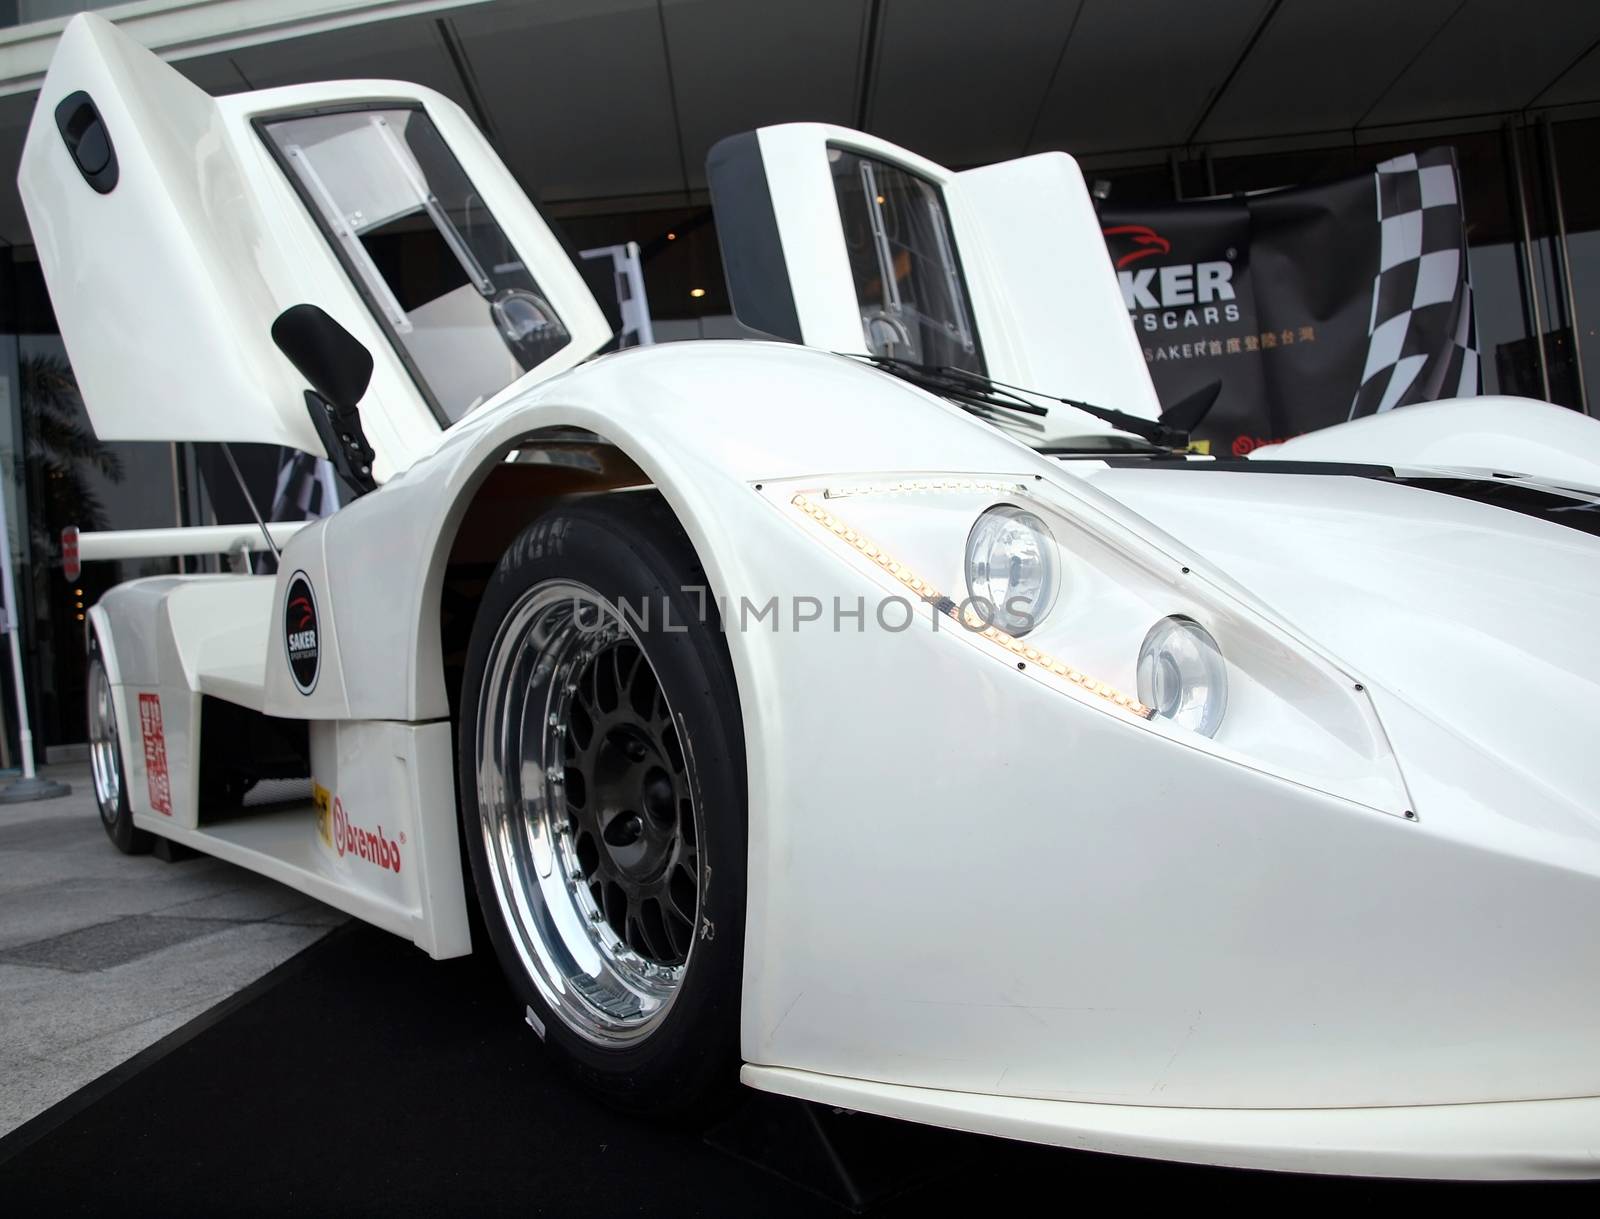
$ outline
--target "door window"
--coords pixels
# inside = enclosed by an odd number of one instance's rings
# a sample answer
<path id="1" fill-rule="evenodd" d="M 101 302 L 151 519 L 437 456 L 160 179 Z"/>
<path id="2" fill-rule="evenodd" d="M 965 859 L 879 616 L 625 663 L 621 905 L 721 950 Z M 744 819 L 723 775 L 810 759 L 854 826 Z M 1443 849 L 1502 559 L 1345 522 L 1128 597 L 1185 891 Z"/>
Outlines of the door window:
<path id="1" fill-rule="evenodd" d="M 261 124 L 265 136 L 441 420 L 447 426 L 570 343 L 570 334 L 426 113 L 419 107 L 392 105 L 269 119 Z"/>
<path id="2" fill-rule="evenodd" d="M 897 166 L 831 145 L 828 154 L 868 351 L 933 366 L 951 366 L 982 373 L 984 365 L 966 289 L 951 232 L 946 204 L 938 185 Z"/>

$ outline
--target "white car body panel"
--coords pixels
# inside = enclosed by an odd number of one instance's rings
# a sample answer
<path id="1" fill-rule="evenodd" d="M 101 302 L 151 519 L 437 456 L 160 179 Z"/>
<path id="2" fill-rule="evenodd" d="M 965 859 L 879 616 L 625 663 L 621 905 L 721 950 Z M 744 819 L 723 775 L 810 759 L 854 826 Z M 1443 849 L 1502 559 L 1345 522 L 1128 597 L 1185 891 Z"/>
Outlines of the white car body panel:
<path id="1" fill-rule="evenodd" d="M 1202 1110 L 1167 1107 L 1108 1105 L 998 1097 L 872 1083 L 746 1065 L 741 1076 L 751 1086 L 828 1105 L 1012 1139 L 1121 1154 L 1268 1170 L 1488 1181 L 1534 1178 L 1589 1179 L 1594 1176 L 1593 1131 L 1600 1122 L 1600 1102 L 1589 1099 L 1373 1109 Z"/>
<path id="2" fill-rule="evenodd" d="M 846 521 L 956 596 L 967 530 L 988 503 L 1024 501 L 1049 519 L 1070 577 L 1055 611 L 1014 648 L 942 621 L 930 596 L 901 631 L 875 616 L 727 629 L 748 758 L 750 856 L 741 1036 L 748 1083 L 832 1104 L 1073 1147 L 1279 1169 L 1463 1176 L 1591 1175 L 1600 1122 L 1600 773 L 1587 740 L 1599 700 L 1600 536 L 1454 494 L 1362 472 L 1193 471 L 1050 459 L 949 404 L 851 359 L 786 344 L 706 343 L 625 351 L 548 378 L 530 374 L 446 431 L 432 424 L 337 262 L 264 151 L 247 174 L 250 197 L 143 219 L 171 239 L 253 207 L 289 228 L 315 270 L 226 319 L 215 351 L 146 331 L 202 382 L 242 349 L 265 368 L 271 315 L 304 290 L 372 347 L 380 368 L 363 409 L 391 472 L 385 485 L 287 539 L 276 577 L 165 577 L 120 585 L 89 612 L 117 699 L 135 825 L 253 868 L 447 956 L 469 950 L 453 787 L 454 736 L 441 619 L 446 573 L 474 497 L 514 452 L 540 454 L 581 435 L 621 452 L 627 472 L 553 464 L 580 491 L 654 487 L 681 522 L 730 624 L 745 604 L 871 606 L 903 588 L 844 540 Z M 312 773 L 326 800 L 208 823 L 199 804 L 203 697 L 308 724 Z M 1144 632 L 1175 611 L 1198 618 L 1224 644 L 1238 701 L 1213 741 L 1057 678 L 1055 656 L 1128 693 Z M 1103 294 L 1014 269 L 988 280 L 998 302 L 1017 274 L 1018 351 L 1037 349 L 1047 308 L 1100 334 Z M 77 297 L 122 274 L 66 257 L 61 227 L 47 269 L 74 360 L 95 362 L 108 317 Z M 1002 200 L 1018 195 L 1018 224 L 1044 223 L 1024 184 L 1072 193 L 1075 169 L 1033 157 L 979 181 L 957 235 L 1000 225 Z M 1454 426 L 1444 409 L 1408 408 L 1365 430 L 1348 463 L 1419 461 Z M 208 435 L 289 443 L 302 386 L 280 370 L 265 381 Z M 32 201 L 61 200 L 63 223 L 85 224 L 78 171 L 48 154 L 49 105 L 66 87 L 48 82 L 23 172 Z M 1072 358 L 1132 410 L 1149 384 L 1130 330 Z M 290 677 L 285 604 L 298 572 L 314 589 L 321 649 L 309 694 Z M 92 412 L 130 430 L 161 370 L 147 351 Z M 1052 264 L 1115 285 L 1096 232 L 1091 257 L 1078 213 Z M 446 102 L 387 83 L 423 101 L 464 161 L 481 145 Z M 1561 446 L 1577 460 L 1600 462 L 1600 423 L 1560 420 Z M 95 18 L 76 18 L 62 47 L 72 70 L 84 45 L 118 37 Z M 297 87 L 294 104 L 366 95 L 366 84 Z M 1020 252 L 993 230 L 962 244 L 1012 266 Z M 1549 439 L 1521 473 L 1552 478 Z M 190 285 L 171 288 L 173 313 L 195 310 Z M 834 530 L 805 511 L 819 501 L 841 514 Z M 854 299 L 815 310 L 857 319 Z"/>
<path id="3" fill-rule="evenodd" d="M 1205 754 L 1071 702 L 932 633 L 730 631 L 728 638 L 743 696 L 752 811 L 744 1052 L 749 1062 L 925 1087 L 1102 1102 L 1234 1107 L 1428 1105 L 1600 1092 L 1600 1039 L 1586 1014 L 1600 999 L 1600 974 L 1565 965 L 1588 950 L 1600 908 L 1591 762 L 1579 751 L 1552 774 L 1546 750 L 1496 763 L 1454 729 L 1410 711 L 1374 671 L 1384 656 L 1360 619 L 1329 653 L 1395 713 L 1415 747 L 1400 760 L 1420 820 L 1413 824 Z M 393 626 L 360 632 L 361 660 L 330 651 L 322 663 L 364 673 L 364 716 L 434 717 L 446 711 L 430 610 L 396 623 L 391 599 L 402 590 L 437 588 L 442 555 L 419 551 L 486 463 L 540 427 L 583 426 L 619 443 L 678 512 L 721 598 L 867 594 L 871 588 L 791 527 L 775 531 L 753 486 L 815 472 L 1039 476 L 1053 493 L 1125 521 L 1163 555 L 1228 589 L 1259 573 L 1231 568 L 1094 493 L 1106 479 L 1263 480 L 1314 507 L 1334 480 L 1103 470 L 1086 486 L 1063 466 L 880 374 L 801 349 L 722 344 L 642 350 L 608 358 L 477 417 L 432 459 L 289 544 L 286 574 L 322 533 L 347 558 L 332 586 L 338 639 L 346 621 Z M 1559 549 L 1567 533 L 1426 491 L 1376 486 L 1416 501 L 1420 537 L 1487 512 Z M 985 859 L 948 845 L 1002 815 L 1011 829 Z M 1513 721 L 1533 719 L 1527 706 L 1481 699 L 1484 724 L 1521 743 Z M 1581 651 L 1557 708 L 1597 695 L 1593 658 Z M 961 968 L 959 988 L 921 952 L 886 955 L 885 946 L 926 940 Z M 916 753 L 886 767 L 887 725 L 916 724 Z M 1281 504 L 1249 518 L 1283 540 L 1300 536 Z M 1068 821 L 1040 795 L 1067 786 L 1092 819 Z M 979 731 L 959 709 L 1005 707 L 1005 733 Z M 1038 872 L 1026 910 L 995 900 L 1016 877 Z M 1143 621 L 1129 626 L 1125 669 L 1106 677 L 1127 684 Z M 871 894 L 872 937 L 842 893 Z M 916 770 L 932 758 L 963 758 L 923 783 Z M 1594 561 L 1594 542 L 1574 533 L 1572 564 Z M 1427 989 L 1428 1020 L 1396 1022 Z M 1197 857 L 1239 861 L 1220 873 L 1194 867 Z M 1523 789 L 1514 820 L 1494 797 Z M 1551 1008 L 1585 1014 L 1558 1030 Z M 1200 950 L 1219 942 L 1243 946 L 1221 958 Z M 1026 967 L 1067 955 L 1071 970 Z M 1064 739 L 1076 740 L 1070 772 L 1062 769 Z M 1130 973 L 1126 946 L 1148 953 Z M 1543 1028 L 1534 1044 L 1511 1029 Z M 1100 934 L 1113 910 L 1119 934 Z"/>
<path id="4" fill-rule="evenodd" d="M 1520 474 L 1560 486 L 1600 488 L 1600 456 L 1594 444 L 1594 420 L 1574 410 L 1526 399 L 1489 395 L 1427 403 L 1364 417 L 1251 451 L 1251 460 L 1320 461 L 1381 464 L 1479 474 Z"/>
<path id="5" fill-rule="evenodd" d="M 1444 726 L 1486 758 L 1517 759 L 1522 781 L 1545 796 L 1521 811 L 1523 820 L 1543 820 L 1556 841 L 1584 839 L 1599 815 L 1600 757 L 1589 745 L 1595 718 L 1572 711 L 1597 695 L 1600 640 L 1590 626 L 1600 614 L 1600 582 L 1593 537 L 1497 507 L 1366 478 L 1319 477 L 1312 497 L 1295 474 L 1120 470 L 1096 473 L 1094 484 L 1191 544 L 1264 598 L 1299 629 L 1340 655 L 1357 656 L 1378 697 L 1394 697 Z M 1486 847 L 1503 844 L 1492 807 L 1480 828 Z M 1575 510 L 1600 511 L 1600 496 L 1574 499 Z M 1459 810 L 1474 808 L 1481 784 L 1469 785 Z M 1538 603 L 1540 628 L 1530 631 L 1528 599 Z M 1397 732 L 1398 708 L 1382 715 L 1391 734 Z M 1600 423 L 1573 415 L 1588 433 L 1600 433 Z M 1313 535 L 1320 542 L 1308 556 L 1300 540 Z M 1486 551 L 1495 555 L 1491 572 L 1479 560 Z"/>

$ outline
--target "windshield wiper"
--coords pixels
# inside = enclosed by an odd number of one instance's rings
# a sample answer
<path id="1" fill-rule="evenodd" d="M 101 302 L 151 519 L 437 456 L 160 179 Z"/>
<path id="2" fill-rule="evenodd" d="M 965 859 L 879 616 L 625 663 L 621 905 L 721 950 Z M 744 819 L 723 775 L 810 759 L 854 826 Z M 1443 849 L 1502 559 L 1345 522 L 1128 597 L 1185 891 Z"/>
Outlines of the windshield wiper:
<path id="1" fill-rule="evenodd" d="M 982 377 L 975 382 L 962 370 L 946 367 L 937 367 L 895 357 L 857 353 L 837 353 L 868 362 L 901 379 L 947 398 L 969 410 L 980 411 L 1000 409 L 1038 417 L 1048 416 L 1048 408 L 1003 391 L 1013 387 L 999 387 Z"/>
<path id="2" fill-rule="evenodd" d="M 1166 458 L 1180 457 L 1184 454 L 1154 444 L 1141 438 L 1113 433 L 1100 433 L 1072 437 L 1055 444 L 1039 447 L 1037 451 L 1046 456 L 1077 457 L 1105 457 L 1109 455 L 1143 455 Z"/>
<path id="3" fill-rule="evenodd" d="M 945 366 L 940 371 L 997 389 L 1029 394 L 1071 407 L 1107 423 L 1117 430 L 1137 436 L 1163 448 L 1184 449 L 1188 447 L 1190 436 L 1188 429 L 1170 426 L 1159 420 L 1153 421 L 1117 410 L 1070 398 L 1056 396 L 996 381 L 986 376 L 968 370 Z"/>
<path id="4" fill-rule="evenodd" d="M 904 380 L 945 397 L 975 413 L 999 409 L 1040 417 L 1049 413 L 1047 408 L 1020 396 L 1027 395 L 1074 408 L 1101 420 L 1114 428 L 1166 449 L 1186 449 L 1189 442 L 1189 430 L 1079 400 L 1057 396 L 994 380 L 982 374 L 949 365 L 934 366 L 895 357 L 857 353 L 838 353 L 862 359 Z"/>

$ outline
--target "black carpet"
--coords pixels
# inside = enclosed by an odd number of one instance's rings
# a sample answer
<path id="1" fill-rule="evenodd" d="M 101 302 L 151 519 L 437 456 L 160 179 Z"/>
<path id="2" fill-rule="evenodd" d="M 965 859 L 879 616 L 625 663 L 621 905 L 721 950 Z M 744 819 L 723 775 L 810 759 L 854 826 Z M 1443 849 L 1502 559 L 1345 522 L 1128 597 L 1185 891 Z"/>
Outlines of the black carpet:
<path id="1" fill-rule="evenodd" d="M 523 1023 L 489 956 L 439 963 L 384 932 L 350 924 L 224 1005 L 0 1141 L 0 1208 L 9 1215 L 425 1214 L 696 1215 L 776 1216 L 843 1213 L 814 1193 L 708 1142 L 705 1130 L 655 1124 L 608 1110 L 567 1081 Z M 1115 1189 L 1131 1204 L 1227 1199 L 1432 1201 L 1470 1189 L 1530 1201 L 1529 1187 L 1475 1187 L 1340 1180 L 1194 1168 L 1039 1148 L 812 1110 L 804 1120 L 822 1119 L 863 1176 L 900 1182 L 867 1213 L 893 1216 L 952 1210 L 987 1214 L 1062 1208 Z M 781 1144 L 806 1122 L 754 1102 L 711 1133 L 716 1143 Z M 827 1156 L 780 1157 L 801 1176 Z M 1541 1202 L 1561 1187 L 1538 1187 Z"/>

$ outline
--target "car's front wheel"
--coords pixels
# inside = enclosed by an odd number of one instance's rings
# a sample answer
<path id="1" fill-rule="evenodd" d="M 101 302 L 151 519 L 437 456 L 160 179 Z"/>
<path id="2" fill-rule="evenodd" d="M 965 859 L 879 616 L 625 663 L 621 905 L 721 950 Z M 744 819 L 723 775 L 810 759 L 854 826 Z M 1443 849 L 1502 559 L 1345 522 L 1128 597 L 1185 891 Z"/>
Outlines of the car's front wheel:
<path id="1" fill-rule="evenodd" d="M 731 665 L 698 561 L 674 518 L 654 495 L 626 493 L 557 509 L 525 530 L 502 558 L 480 604 L 468 652 L 460 706 L 460 769 L 464 838 L 489 938 L 531 1024 L 589 1084 L 628 1107 L 660 1111 L 693 1107 L 717 1094 L 736 1072 L 746 873 L 745 782 L 742 730 Z"/>

